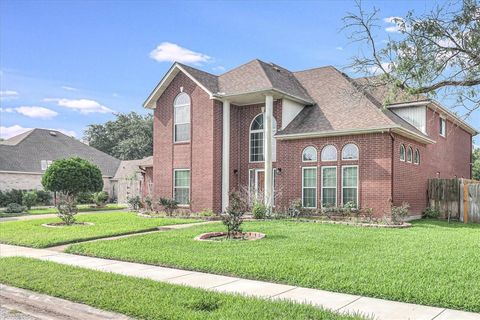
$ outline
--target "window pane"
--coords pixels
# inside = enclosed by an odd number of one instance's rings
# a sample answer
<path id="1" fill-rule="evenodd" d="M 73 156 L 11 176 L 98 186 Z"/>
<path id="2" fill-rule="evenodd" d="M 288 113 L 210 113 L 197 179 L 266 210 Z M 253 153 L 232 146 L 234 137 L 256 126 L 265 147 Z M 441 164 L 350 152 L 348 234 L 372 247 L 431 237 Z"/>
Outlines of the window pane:
<path id="1" fill-rule="evenodd" d="M 355 188 L 344 188 L 343 191 L 343 203 L 344 205 L 348 203 L 348 202 L 352 202 L 356 204 L 354 205 L 357 205 L 357 189 Z"/>
<path id="2" fill-rule="evenodd" d="M 303 195 L 303 206 L 312 208 L 316 206 L 316 189 L 312 188 L 304 188 Z"/>
<path id="3" fill-rule="evenodd" d="M 263 114 L 261 114 L 257 116 L 252 123 L 251 128 L 252 132 L 254 130 L 263 130 Z"/>
<path id="4" fill-rule="evenodd" d="M 400 160 L 404 161 L 405 159 L 405 148 L 402 144 L 400 147 Z"/>
<path id="5" fill-rule="evenodd" d="M 310 146 L 304 149 L 302 157 L 303 161 L 316 161 L 317 159 L 317 152 L 316 148 Z"/>
<path id="6" fill-rule="evenodd" d="M 189 188 L 176 188 L 175 191 L 175 195 L 174 197 L 176 201 L 180 204 L 189 204 Z"/>
<path id="7" fill-rule="evenodd" d="M 337 160 L 337 150 L 335 146 L 331 145 L 327 145 L 322 149 L 321 156 L 321 161 L 333 161 Z"/>
<path id="8" fill-rule="evenodd" d="M 336 168 L 323 168 L 322 183 L 322 187 L 332 187 L 336 188 L 337 182 L 336 172 Z"/>
<path id="9" fill-rule="evenodd" d="M 342 159 L 347 160 L 358 160 L 359 156 L 358 153 L 358 147 L 354 144 L 348 144 L 344 146 L 342 150 Z"/>
<path id="10" fill-rule="evenodd" d="M 304 187 L 308 187 L 315 188 L 316 186 L 316 168 L 307 168 L 309 169 L 304 169 L 304 174 L 303 185 Z"/>
<path id="11" fill-rule="evenodd" d="M 188 94 L 184 93 L 180 93 L 175 99 L 174 104 L 175 106 L 179 105 L 183 105 L 190 104 L 190 98 Z"/>
<path id="12" fill-rule="evenodd" d="M 357 187 L 357 174 L 358 168 L 356 167 L 344 167 L 343 170 L 343 186 L 346 187 Z"/>
<path id="13" fill-rule="evenodd" d="M 175 171 L 175 187 L 189 187 L 190 181 L 190 172 L 187 170 L 183 170 L 181 171 Z"/>
<path id="14" fill-rule="evenodd" d="M 413 148 L 409 147 L 407 153 L 407 160 L 408 162 L 412 162 L 412 155 L 413 157 L 412 152 L 413 154 L 412 150 L 412 149 Z"/>
<path id="15" fill-rule="evenodd" d="M 262 161 L 264 160 L 263 153 L 263 143 L 264 145 L 263 136 L 263 132 L 253 132 L 255 133 L 251 133 L 250 152 L 250 161 Z"/>
<path id="16" fill-rule="evenodd" d="M 176 124 L 175 127 L 175 141 L 177 142 L 182 141 L 186 141 L 190 140 L 190 124 L 188 123 L 184 124 Z"/>
<path id="17" fill-rule="evenodd" d="M 322 195 L 322 206 L 325 207 L 332 207 L 336 206 L 336 188 L 323 188 Z"/>
<path id="18" fill-rule="evenodd" d="M 186 105 L 188 106 L 185 106 L 175 107 L 175 122 L 176 124 L 189 123 L 190 121 L 190 106 Z"/>

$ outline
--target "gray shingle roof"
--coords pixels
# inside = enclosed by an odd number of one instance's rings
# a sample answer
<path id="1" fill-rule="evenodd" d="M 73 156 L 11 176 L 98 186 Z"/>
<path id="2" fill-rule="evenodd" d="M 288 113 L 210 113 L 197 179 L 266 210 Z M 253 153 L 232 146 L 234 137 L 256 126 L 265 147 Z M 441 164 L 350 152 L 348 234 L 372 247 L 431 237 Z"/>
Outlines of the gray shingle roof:
<path id="1" fill-rule="evenodd" d="M 41 173 L 41 160 L 55 160 L 67 158 L 75 156 L 85 159 L 95 164 L 100 168 L 102 175 L 110 177 L 114 176 L 121 161 L 113 157 L 83 143 L 58 131 L 42 129 L 34 129 L 26 133 L 11 138 L 5 141 L 0 142 L 0 171 L 38 172 Z"/>

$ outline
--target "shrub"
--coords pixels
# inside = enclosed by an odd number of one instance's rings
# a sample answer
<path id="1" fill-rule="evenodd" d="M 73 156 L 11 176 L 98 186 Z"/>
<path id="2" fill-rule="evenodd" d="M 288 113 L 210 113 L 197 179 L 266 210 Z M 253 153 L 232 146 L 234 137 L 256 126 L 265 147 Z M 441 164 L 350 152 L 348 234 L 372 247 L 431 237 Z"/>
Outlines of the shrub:
<path id="1" fill-rule="evenodd" d="M 239 193 L 233 191 L 230 195 L 230 204 L 227 208 L 226 213 L 222 216 L 222 220 L 223 224 L 227 227 L 227 238 L 234 238 L 236 234 L 240 233 L 242 232 L 241 227 L 242 222 L 243 224 L 243 216 L 247 210 L 248 206 L 245 200 L 241 197 Z"/>
<path id="2" fill-rule="evenodd" d="M 401 224 L 403 223 L 406 216 L 408 215 L 410 206 L 407 202 L 403 202 L 401 206 L 392 206 L 391 209 L 391 214 L 390 218 L 392 223 L 395 224 Z"/>
<path id="3" fill-rule="evenodd" d="M 42 190 L 36 190 L 37 200 L 37 204 L 42 205 L 50 205 L 52 202 L 52 195 L 50 192 Z"/>
<path id="4" fill-rule="evenodd" d="M 18 204 L 22 203 L 23 193 L 23 191 L 18 189 L 10 189 L 12 190 L 8 190 L 1 192 L 0 193 L 0 206 L 5 208 L 8 204 L 12 203 L 16 203 Z"/>
<path id="5" fill-rule="evenodd" d="M 266 218 L 267 210 L 266 206 L 262 203 L 260 202 L 255 202 L 252 208 L 252 214 L 255 219 L 264 219 Z"/>
<path id="6" fill-rule="evenodd" d="M 27 191 L 29 192 L 25 192 L 22 197 L 22 203 L 29 211 L 33 205 L 34 206 L 37 202 L 37 195 L 35 191 Z"/>
<path id="7" fill-rule="evenodd" d="M 56 160 L 48 167 L 42 178 L 42 184 L 46 190 L 60 193 L 64 197 L 58 206 L 59 216 L 67 225 L 75 223 L 75 219 L 74 215 L 78 212 L 76 205 L 76 197 L 83 192 L 98 192 L 102 190 L 103 186 L 103 181 L 100 169 L 95 165 L 86 160 L 77 157 L 73 157 L 69 159 Z"/>
<path id="8" fill-rule="evenodd" d="M 300 199 L 296 199 L 292 201 L 291 202 L 288 209 L 288 215 L 291 217 L 295 217 L 293 218 L 299 217 L 304 214 L 304 209 L 302 205 L 302 200 Z"/>
<path id="9" fill-rule="evenodd" d="M 77 195 L 76 202 L 79 204 L 89 204 L 93 202 L 93 194 L 90 192 L 82 192 Z"/>
<path id="10" fill-rule="evenodd" d="M 105 206 L 108 199 L 108 193 L 104 191 L 99 191 L 101 192 L 96 192 L 92 194 L 92 199 L 96 206 L 99 207 L 103 207 Z"/>
<path id="11" fill-rule="evenodd" d="M 145 196 L 144 199 L 144 207 L 149 211 L 153 211 L 153 200 L 151 196 Z"/>
<path id="12" fill-rule="evenodd" d="M 159 198 L 158 203 L 161 207 L 162 206 L 165 211 L 167 215 L 167 216 L 171 216 L 173 213 L 178 207 L 178 203 L 177 201 L 173 199 L 163 198 Z"/>
<path id="13" fill-rule="evenodd" d="M 7 205 L 5 210 L 3 211 L 6 213 L 21 213 L 25 212 L 27 208 L 26 207 L 21 205 L 17 203 L 11 203 Z"/>
<path id="14" fill-rule="evenodd" d="M 212 209 L 206 209 L 202 210 L 202 211 L 198 213 L 198 216 L 203 217 L 211 217 L 216 215 L 213 211 Z"/>
<path id="15" fill-rule="evenodd" d="M 127 198 L 127 202 L 130 208 L 130 209 L 135 211 L 140 209 L 141 205 L 142 205 L 140 197 L 137 195 L 138 196 L 128 197 Z"/>
<path id="16" fill-rule="evenodd" d="M 425 218 L 435 218 L 435 219 L 439 217 L 440 215 L 440 211 L 434 208 L 429 207 L 423 210 L 422 217 Z"/>

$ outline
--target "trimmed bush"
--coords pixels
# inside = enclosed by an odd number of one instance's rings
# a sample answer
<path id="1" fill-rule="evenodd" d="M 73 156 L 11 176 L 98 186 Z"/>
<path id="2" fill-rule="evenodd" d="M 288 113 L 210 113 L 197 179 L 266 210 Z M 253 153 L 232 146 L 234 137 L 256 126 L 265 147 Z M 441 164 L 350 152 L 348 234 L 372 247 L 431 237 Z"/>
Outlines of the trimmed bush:
<path id="1" fill-rule="evenodd" d="M 105 206 L 108 199 L 108 193 L 104 191 L 100 191 L 100 192 L 93 193 L 92 198 L 93 201 L 97 207 L 103 207 Z"/>
<path id="2" fill-rule="evenodd" d="M 255 202 L 252 208 L 252 214 L 255 220 L 256 219 L 264 219 L 266 218 L 267 210 L 266 206 L 263 203 L 259 202 Z"/>
<path id="3" fill-rule="evenodd" d="M 22 199 L 22 203 L 29 211 L 37 202 L 37 193 L 34 191 L 30 191 L 23 193 Z"/>
<path id="4" fill-rule="evenodd" d="M 9 203 L 4 211 L 6 213 L 21 213 L 25 212 L 27 208 L 26 207 L 21 205 L 17 203 Z"/>

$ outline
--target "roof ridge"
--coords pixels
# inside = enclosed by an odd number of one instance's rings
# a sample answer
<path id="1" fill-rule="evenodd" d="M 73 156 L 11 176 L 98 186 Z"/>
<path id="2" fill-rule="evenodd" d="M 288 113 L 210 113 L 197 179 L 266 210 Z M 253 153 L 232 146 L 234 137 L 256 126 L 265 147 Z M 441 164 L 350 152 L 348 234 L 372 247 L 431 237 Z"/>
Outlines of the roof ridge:
<path id="1" fill-rule="evenodd" d="M 212 73 L 196 68 L 189 65 L 178 62 L 175 62 L 175 64 L 177 64 L 181 66 L 181 67 L 185 67 L 190 68 L 195 70 L 209 75 L 214 77 L 218 77 L 219 76 Z"/>
<path id="2" fill-rule="evenodd" d="M 261 59 L 256 59 L 255 61 L 259 64 L 262 71 L 267 80 L 270 85 L 270 88 L 273 89 L 274 87 L 272 80 L 271 80 L 266 71 L 264 65 L 267 64 L 267 63 L 260 60 Z"/>
<path id="3" fill-rule="evenodd" d="M 38 128 L 33 128 L 31 129 L 26 131 L 9 138 L 3 141 L 0 141 L 0 145 L 12 146 L 16 146 L 22 142 L 36 130 L 38 130 Z M 20 140 L 15 142 L 16 143 L 8 143 L 20 136 L 22 136 Z"/>
<path id="4" fill-rule="evenodd" d="M 236 70 L 244 66 L 254 62 L 255 61 L 261 61 L 257 58 L 250 60 L 249 61 L 242 64 L 227 71 L 219 75 L 219 77 L 223 76 Z"/>
<path id="5" fill-rule="evenodd" d="M 316 67 L 302 70 L 295 71 L 291 71 L 293 74 L 306 72 L 321 69 L 325 69 L 329 68 L 337 71 L 339 70 L 335 67 L 331 65 L 327 65 L 327 66 Z"/>

